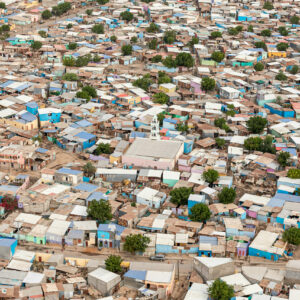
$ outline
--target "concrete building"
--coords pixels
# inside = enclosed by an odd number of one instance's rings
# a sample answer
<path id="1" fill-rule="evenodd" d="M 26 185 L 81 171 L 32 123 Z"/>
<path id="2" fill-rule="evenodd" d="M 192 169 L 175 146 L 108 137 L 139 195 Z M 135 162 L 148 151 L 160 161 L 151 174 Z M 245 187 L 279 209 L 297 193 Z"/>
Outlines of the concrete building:
<path id="1" fill-rule="evenodd" d="M 151 208 L 159 208 L 166 198 L 166 194 L 154 189 L 147 187 L 144 188 L 144 189 L 139 192 L 136 196 L 136 202 L 142 204 L 144 204 Z"/>
<path id="2" fill-rule="evenodd" d="M 72 185 L 76 185 L 83 181 L 83 172 L 78 170 L 75 170 L 67 168 L 59 168 L 55 173 L 55 181 L 62 184 Z"/>

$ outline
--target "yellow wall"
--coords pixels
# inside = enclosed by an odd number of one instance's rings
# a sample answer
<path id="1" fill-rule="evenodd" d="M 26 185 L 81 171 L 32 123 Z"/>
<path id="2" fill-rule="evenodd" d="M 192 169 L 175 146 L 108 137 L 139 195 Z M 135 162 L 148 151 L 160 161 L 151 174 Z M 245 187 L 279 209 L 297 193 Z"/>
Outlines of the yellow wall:
<path id="1" fill-rule="evenodd" d="M 268 53 L 268 57 L 283 57 L 285 58 L 287 54 L 285 53 L 287 52 L 281 51 L 271 51 L 269 52 Z"/>
<path id="2" fill-rule="evenodd" d="M 75 266 L 81 267 L 85 267 L 87 264 L 89 260 L 89 259 L 78 258 L 70 257 L 65 257 L 66 262 L 69 262 L 72 266 L 74 262 Z"/>
<path id="3" fill-rule="evenodd" d="M 115 157 L 111 155 L 110 156 L 110 163 L 113 164 L 115 162 L 120 163 L 121 161 L 121 156 L 117 157 Z"/>
<path id="4" fill-rule="evenodd" d="M 16 127 L 17 128 L 24 130 L 30 130 L 37 129 L 38 127 L 38 121 L 37 119 L 29 123 L 25 124 L 18 122 L 14 119 L 0 119 L 0 124 L 5 124 Z"/>
<path id="5" fill-rule="evenodd" d="M 37 252 L 35 256 L 35 261 L 40 261 L 39 257 L 40 258 L 41 256 L 41 261 L 43 262 L 47 262 L 50 258 L 53 255 L 49 253 L 45 253 Z"/>
<path id="6" fill-rule="evenodd" d="M 176 88 L 176 86 L 173 88 L 171 89 L 163 87 L 165 86 L 160 85 L 159 88 L 159 90 L 163 91 L 165 93 L 170 93 L 175 92 Z"/>

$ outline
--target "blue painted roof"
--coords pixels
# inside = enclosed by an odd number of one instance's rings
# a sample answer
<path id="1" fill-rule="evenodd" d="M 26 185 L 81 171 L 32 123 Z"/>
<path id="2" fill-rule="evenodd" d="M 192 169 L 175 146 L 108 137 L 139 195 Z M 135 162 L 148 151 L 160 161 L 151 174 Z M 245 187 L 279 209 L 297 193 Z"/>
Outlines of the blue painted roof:
<path id="1" fill-rule="evenodd" d="M 68 168 L 61 168 L 55 172 L 66 174 L 73 175 L 77 175 L 82 173 L 82 171 L 70 169 Z"/>
<path id="2" fill-rule="evenodd" d="M 113 232 L 119 235 L 124 231 L 125 227 L 119 225 L 117 224 L 112 223 L 108 224 L 100 224 L 98 227 L 98 231 Z"/>
<path id="3" fill-rule="evenodd" d="M 38 104 L 35 102 L 29 102 L 25 104 L 27 105 L 25 106 L 32 108 L 38 108 Z"/>
<path id="4" fill-rule="evenodd" d="M 124 277 L 131 278 L 139 280 L 144 280 L 146 279 L 146 275 L 147 271 L 139 270 L 131 270 L 127 271 L 124 275 Z"/>
<path id="5" fill-rule="evenodd" d="M 22 119 L 28 122 L 32 122 L 32 121 L 36 120 L 36 116 L 29 112 L 27 112 L 19 116 L 22 118 Z"/>
<path id="6" fill-rule="evenodd" d="M 0 85 L 1 88 L 4 88 L 11 84 L 15 82 L 16 81 L 9 80 L 5 82 Z"/>
<path id="7" fill-rule="evenodd" d="M 96 136 L 90 133 L 88 133 L 84 131 L 81 132 L 75 135 L 77 137 L 88 140 L 96 137 Z"/>
<path id="8" fill-rule="evenodd" d="M 86 120 L 81 120 L 75 123 L 78 125 L 80 126 L 78 127 L 87 127 L 92 125 L 92 123 Z"/>
<path id="9" fill-rule="evenodd" d="M 11 247 L 16 241 L 16 239 L 0 238 L 0 247 L 3 246 L 7 247 Z"/>
<path id="10" fill-rule="evenodd" d="M 218 245 L 218 241 L 217 237 L 204 236 L 200 236 L 199 239 L 199 243 L 204 244 Z"/>
<path id="11" fill-rule="evenodd" d="M 297 152 L 295 148 L 282 148 L 281 150 L 285 152 L 287 152 L 291 154 L 291 156 L 297 156 Z"/>
<path id="12" fill-rule="evenodd" d="M 15 89 L 19 92 L 23 90 L 26 89 L 32 85 L 28 83 L 24 83 L 24 84 L 20 86 L 17 88 Z"/>
<path id="13" fill-rule="evenodd" d="M 86 183 L 81 183 L 73 188 L 76 190 L 78 190 L 86 192 L 91 192 L 95 191 L 98 187 L 98 186 L 92 184 Z"/>
<path id="14" fill-rule="evenodd" d="M 79 230 L 71 229 L 68 234 L 67 237 L 67 238 L 72 239 L 76 238 L 81 239 L 82 239 L 83 235 L 84 235 L 84 231 L 83 230 Z"/>
<path id="15" fill-rule="evenodd" d="M 300 196 L 291 195 L 287 194 L 280 193 L 276 193 L 274 197 L 271 199 L 280 199 L 285 201 L 292 202 L 300 203 Z"/>
<path id="16" fill-rule="evenodd" d="M 11 192 L 16 193 L 20 187 L 19 186 L 9 185 L 0 185 L 0 192 Z"/>
<path id="17" fill-rule="evenodd" d="M 267 204 L 267 206 L 272 207 L 283 207 L 283 206 L 285 202 L 285 200 L 281 199 L 272 198 Z"/>
<path id="18" fill-rule="evenodd" d="M 140 137 L 144 138 L 146 135 L 146 133 L 144 132 L 140 132 L 132 131 L 130 135 L 130 137 L 135 138 L 136 137 Z"/>
<path id="19" fill-rule="evenodd" d="M 107 195 L 101 192 L 94 192 L 90 194 L 86 200 L 89 201 L 96 200 L 98 201 L 102 199 L 106 200 L 108 199 Z"/>

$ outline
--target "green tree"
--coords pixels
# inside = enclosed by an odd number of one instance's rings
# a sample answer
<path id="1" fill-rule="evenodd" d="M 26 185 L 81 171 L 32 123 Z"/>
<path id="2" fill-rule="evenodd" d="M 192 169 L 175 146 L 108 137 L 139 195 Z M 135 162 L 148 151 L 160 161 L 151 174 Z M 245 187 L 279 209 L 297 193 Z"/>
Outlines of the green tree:
<path id="1" fill-rule="evenodd" d="M 255 117 L 251 117 L 247 122 L 247 127 L 250 132 L 256 134 L 262 133 L 267 124 L 267 119 L 263 118 L 259 116 L 253 116 Z"/>
<path id="2" fill-rule="evenodd" d="M 87 8 L 86 13 L 88 16 L 92 15 L 93 11 L 92 9 L 88 9 Z"/>
<path id="3" fill-rule="evenodd" d="M 253 25 L 249 25 L 247 29 L 248 32 L 254 32 Z"/>
<path id="4" fill-rule="evenodd" d="M 290 20 L 291 24 L 299 24 L 299 22 L 300 18 L 297 16 L 295 15 L 291 17 Z"/>
<path id="5" fill-rule="evenodd" d="M 216 31 L 212 32 L 210 36 L 212 39 L 221 38 L 222 37 L 222 33 L 219 31 Z"/>
<path id="6" fill-rule="evenodd" d="M 216 84 L 214 79 L 209 77 L 204 77 L 203 79 L 202 77 L 201 85 L 201 89 L 207 92 L 208 91 L 214 90 Z"/>
<path id="7" fill-rule="evenodd" d="M 97 0 L 98 4 L 103 5 L 107 4 L 109 1 L 110 0 Z"/>
<path id="8" fill-rule="evenodd" d="M 289 46 L 287 43 L 281 43 L 283 42 L 279 43 L 276 45 L 277 50 L 280 51 L 286 51 Z"/>
<path id="9" fill-rule="evenodd" d="M 218 195 L 218 199 L 220 203 L 226 204 L 233 203 L 236 197 L 236 192 L 234 188 L 232 188 L 224 187 L 220 193 Z"/>
<path id="10" fill-rule="evenodd" d="M 170 54 L 169 56 L 168 56 L 162 61 L 163 65 L 167 67 L 168 68 L 176 68 L 177 66 L 176 62 L 172 57 Z"/>
<path id="11" fill-rule="evenodd" d="M 298 228 L 292 227 L 287 229 L 286 229 L 283 234 L 283 240 L 288 243 L 296 246 L 300 245 L 300 229 Z"/>
<path id="12" fill-rule="evenodd" d="M 158 74 L 158 84 L 171 83 L 171 78 L 164 72 L 159 71 Z"/>
<path id="13" fill-rule="evenodd" d="M 93 62 L 97 63 L 101 61 L 101 59 L 98 55 L 97 53 L 95 56 L 94 54 L 92 61 L 93 59 Z"/>
<path id="14" fill-rule="evenodd" d="M 129 22 L 133 20 L 133 15 L 132 13 L 128 11 L 125 11 L 120 14 L 121 19 L 126 21 Z"/>
<path id="15" fill-rule="evenodd" d="M 238 30 L 235 28 L 229 28 L 228 32 L 230 36 L 231 35 L 235 36 L 239 33 Z"/>
<path id="16" fill-rule="evenodd" d="M 156 103 L 163 104 L 167 104 L 169 100 L 169 96 L 162 92 L 161 92 L 154 94 L 153 98 L 153 102 Z"/>
<path id="17" fill-rule="evenodd" d="M 104 223 L 111 220 L 113 216 L 111 212 L 111 207 L 109 202 L 105 200 L 101 199 L 98 201 L 94 199 L 90 202 L 88 207 L 87 210 L 88 216 L 96 220 L 100 223 Z"/>
<path id="18" fill-rule="evenodd" d="M 160 31 L 160 29 L 158 25 L 152 22 L 146 30 L 148 33 L 155 33 Z"/>
<path id="19" fill-rule="evenodd" d="M 217 171 L 213 169 L 210 169 L 208 170 L 203 173 L 203 177 L 205 181 L 209 183 L 211 185 L 219 178 L 219 174 L 218 171 Z"/>
<path id="20" fill-rule="evenodd" d="M 147 247 L 150 242 L 150 238 L 142 235 L 140 234 L 131 234 L 125 238 L 124 249 L 124 250 L 129 252 L 133 254 L 133 253 L 138 252 L 145 252 L 145 251 Z"/>
<path id="21" fill-rule="evenodd" d="M 104 28 L 103 24 L 95 24 L 92 28 L 92 32 L 98 34 L 104 34 Z"/>
<path id="22" fill-rule="evenodd" d="M 230 129 L 227 124 L 225 119 L 223 118 L 216 118 L 214 121 L 214 125 L 219 128 L 225 130 L 226 132 L 230 131 Z"/>
<path id="23" fill-rule="evenodd" d="M 223 52 L 219 51 L 216 51 L 212 53 L 211 58 L 212 59 L 217 62 L 219 63 L 225 58 L 225 54 Z"/>
<path id="24" fill-rule="evenodd" d="M 265 43 L 266 42 L 260 41 L 259 42 L 255 42 L 254 44 L 256 49 L 257 48 L 261 48 L 265 50 L 266 51 L 267 51 L 267 47 Z"/>
<path id="25" fill-rule="evenodd" d="M 291 68 L 290 73 L 294 75 L 298 73 L 299 69 L 300 68 L 296 65 L 295 65 Z"/>
<path id="26" fill-rule="evenodd" d="M 150 86 L 153 82 L 152 81 L 149 73 L 147 74 L 146 74 L 141 78 L 138 79 L 133 82 L 133 85 L 140 88 L 146 90 L 144 91 L 148 91 Z"/>
<path id="27" fill-rule="evenodd" d="M 277 160 L 280 166 L 283 167 L 285 167 L 290 164 L 289 163 L 290 156 L 289 152 L 281 151 L 283 152 L 280 152 L 277 158 Z"/>
<path id="28" fill-rule="evenodd" d="M 117 41 L 117 37 L 113 35 L 113 36 L 110 37 L 111 42 L 115 42 L 114 43 Z"/>
<path id="29" fill-rule="evenodd" d="M 266 1 L 263 6 L 263 9 L 270 10 L 272 10 L 274 8 L 272 3 L 268 1 Z"/>
<path id="30" fill-rule="evenodd" d="M 293 169 L 289 169 L 287 175 L 287 177 L 294 179 L 300 179 L 300 169 L 299 169 L 291 168 Z"/>
<path id="31" fill-rule="evenodd" d="M 194 35 L 190 41 L 189 41 L 187 45 L 191 48 L 196 44 L 200 43 L 199 42 L 199 38 L 195 36 Z"/>
<path id="32" fill-rule="evenodd" d="M 91 97 L 90 96 L 87 92 L 83 91 L 79 91 L 76 93 L 76 97 L 82 99 L 87 99 L 85 100 L 90 101 Z"/>
<path id="33" fill-rule="evenodd" d="M 95 88 L 91 86 L 87 85 L 88 86 L 84 86 L 82 89 L 82 91 L 87 92 L 89 95 L 90 96 L 93 98 L 96 98 L 97 97 L 97 93 Z"/>
<path id="34" fill-rule="evenodd" d="M 187 205 L 189 196 L 193 191 L 193 189 L 192 188 L 182 187 L 181 188 L 177 188 L 173 189 L 170 193 L 171 198 L 170 201 L 178 206 L 183 205 Z"/>
<path id="35" fill-rule="evenodd" d="M 189 218 L 192 220 L 190 221 L 199 222 L 204 222 L 208 220 L 210 218 L 211 214 L 211 213 L 207 205 L 202 203 L 197 203 L 191 208 Z"/>
<path id="36" fill-rule="evenodd" d="M 48 10 L 45 10 L 43 11 L 41 17 L 42 15 L 42 19 L 47 20 L 51 18 L 52 16 L 52 12 L 51 14 L 50 10 L 46 9 Z"/>
<path id="37" fill-rule="evenodd" d="M 130 42 L 134 44 L 137 43 L 138 39 L 136 36 L 133 36 L 130 41 Z"/>
<path id="38" fill-rule="evenodd" d="M 160 112 L 162 113 L 157 114 L 157 119 L 159 122 L 160 126 L 164 125 L 163 124 L 163 120 L 165 119 L 165 114 L 167 113 L 164 112 Z"/>
<path id="39" fill-rule="evenodd" d="M 96 149 L 95 152 L 96 155 L 105 154 L 111 154 L 112 152 L 110 145 L 110 144 L 105 143 L 101 143 L 99 144 L 98 144 Z"/>
<path id="40" fill-rule="evenodd" d="M 183 132 L 187 132 L 189 129 L 188 125 L 183 123 L 179 123 L 176 128 L 178 131 Z"/>
<path id="41" fill-rule="evenodd" d="M 75 50 L 77 47 L 77 43 L 73 42 L 70 42 L 68 45 L 68 49 L 71 50 Z"/>
<path id="42" fill-rule="evenodd" d="M 239 33 L 243 31 L 243 26 L 239 25 L 234 28 L 239 32 Z"/>
<path id="43" fill-rule="evenodd" d="M 158 43 L 157 39 L 153 38 L 155 39 L 151 39 L 148 43 L 148 45 L 149 49 L 154 50 L 156 50 L 158 45 Z"/>
<path id="44" fill-rule="evenodd" d="M 41 30 L 39 31 L 38 32 L 38 33 L 41 37 L 46 38 L 47 38 L 47 33 L 45 31 Z"/>
<path id="45" fill-rule="evenodd" d="M 123 260 L 120 256 L 116 255 L 111 255 L 105 260 L 105 264 L 106 270 L 107 270 L 114 273 L 121 273 L 122 271 L 122 269 L 121 264 Z"/>
<path id="46" fill-rule="evenodd" d="M 151 62 L 156 63 L 163 61 L 162 60 L 162 56 L 160 55 L 156 55 L 152 57 Z"/>
<path id="47" fill-rule="evenodd" d="M 288 36 L 289 33 L 287 29 L 285 28 L 287 27 L 282 26 L 278 28 L 279 33 L 283 36 Z"/>
<path id="48" fill-rule="evenodd" d="M 5 24 L 1 26 L 1 30 L 0 31 L 5 32 L 9 32 L 10 30 L 10 26 L 6 24 Z"/>
<path id="49" fill-rule="evenodd" d="M 269 29 L 265 29 L 261 31 L 261 36 L 268 37 L 272 36 L 271 35 L 271 31 Z"/>
<path id="50" fill-rule="evenodd" d="M 6 9 L 6 4 L 4 2 L 0 2 L 0 9 Z"/>
<path id="51" fill-rule="evenodd" d="M 245 149 L 246 149 L 250 151 L 261 151 L 262 147 L 263 141 L 260 137 L 250 137 L 244 141 L 244 145 Z"/>
<path id="52" fill-rule="evenodd" d="M 258 62 L 258 63 L 254 65 L 254 69 L 257 71 L 262 71 L 264 68 L 264 64 L 260 62 Z"/>
<path id="53" fill-rule="evenodd" d="M 275 77 L 276 80 L 282 81 L 286 81 L 287 79 L 287 77 L 281 70 Z"/>
<path id="54" fill-rule="evenodd" d="M 176 32 L 172 30 L 170 31 L 166 31 L 163 38 L 164 42 L 168 44 L 173 44 L 176 40 Z"/>
<path id="55" fill-rule="evenodd" d="M 90 162 L 86 163 L 83 167 L 83 169 L 84 173 L 88 175 L 88 177 L 89 177 L 95 174 L 96 170 L 96 167 Z"/>
<path id="56" fill-rule="evenodd" d="M 216 138 L 215 140 L 218 148 L 223 149 L 225 145 L 225 140 L 222 138 Z"/>
<path id="57" fill-rule="evenodd" d="M 233 287 L 229 285 L 224 281 L 223 281 L 220 279 L 216 279 L 213 283 L 209 288 L 209 296 L 214 300 L 230 300 L 234 295 L 234 291 Z"/>
<path id="58" fill-rule="evenodd" d="M 63 80 L 68 81 L 78 81 L 78 77 L 77 74 L 73 73 L 65 73 L 62 78 Z"/>
<path id="59" fill-rule="evenodd" d="M 123 45 L 121 49 L 123 56 L 127 56 L 132 54 L 133 49 L 131 45 Z"/>
<path id="60" fill-rule="evenodd" d="M 193 67 L 194 63 L 194 60 L 191 54 L 190 53 L 182 52 L 177 55 L 175 61 L 177 66 L 183 66 L 189 68 Z"/>
<path id="61" fill-rule="evenodd" d="M 31 45 L 31 49 L 32 47 L 33 51 L 37 51 L 42 47 L 42 43 L 39 41 L 34 41 Z"/>
<path id="62" fill-rule="evenodd" d="M 70 23 L 68 24 L 67 25 L 67 29 L 70 29 L 74 26 Z"/>
<path id="63" fill-rule="evenodd" d="M 71 67 L 75 65 L 76 61 L 73 57 L 64 57 L 63 60 L 63 65 Z"/>
<path id="64" fill-rule="evenodd" d="M 75 66 L 78 67 L 82 67 L 88 65 L 88 64 L 92 58 L 90 54 L 87 55 L 78 57 L 76 61 L 75 62 Z"/>

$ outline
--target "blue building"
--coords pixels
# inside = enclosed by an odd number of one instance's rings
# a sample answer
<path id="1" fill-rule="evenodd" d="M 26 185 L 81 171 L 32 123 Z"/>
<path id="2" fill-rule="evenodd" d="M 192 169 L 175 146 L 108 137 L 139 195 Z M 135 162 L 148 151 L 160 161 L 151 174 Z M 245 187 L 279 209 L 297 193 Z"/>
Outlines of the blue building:
<path id="1" fill-rule="evenodd" d="M 188 199 L 188 213 L 190 216 L 191 210 L 191 208 L 195 205 L 199 203 L 204 203 L 204 204 L 206 203 L 205 199 L 205 195 L 191 194 L 190 195 Z"/>
<path id="2" fill-rule="evenodd" d="M 117 224 L 109 223 L 111 224 L 100 224 L 97 231 L 97 241 L 98 247 L 99 249 L 104 248 L 119 248 L 120 250 L 120 245 L 121 235 L 125 228 L 125 227 L 121 226 Z"/>
<path id="3" fill-rule="evenodd" d="M 38 111 L 38 104 L 35 102 L 28 102 L 30 103 L 26 103 L 26 110 L 32 114 L 35 115 L 37 115 Z"/>
<path id="4" fill-rule="evenodd" d="M 38 109 L 39 119 L 42 126 L 49 122 L 52 123 L 56 123 L 60 122 L 61 114 L 61 110 L 56 108 L 49 107 L 47 108 Z"/>
<path id="5" fill-rule="evenodd" d="M 96 143 L 96 136 L 93 134 L 83 131 L 73 136 L 79 139 L 78 141 L 82 146 L 82 148 L 83 150 L 91 147 Z"/>

